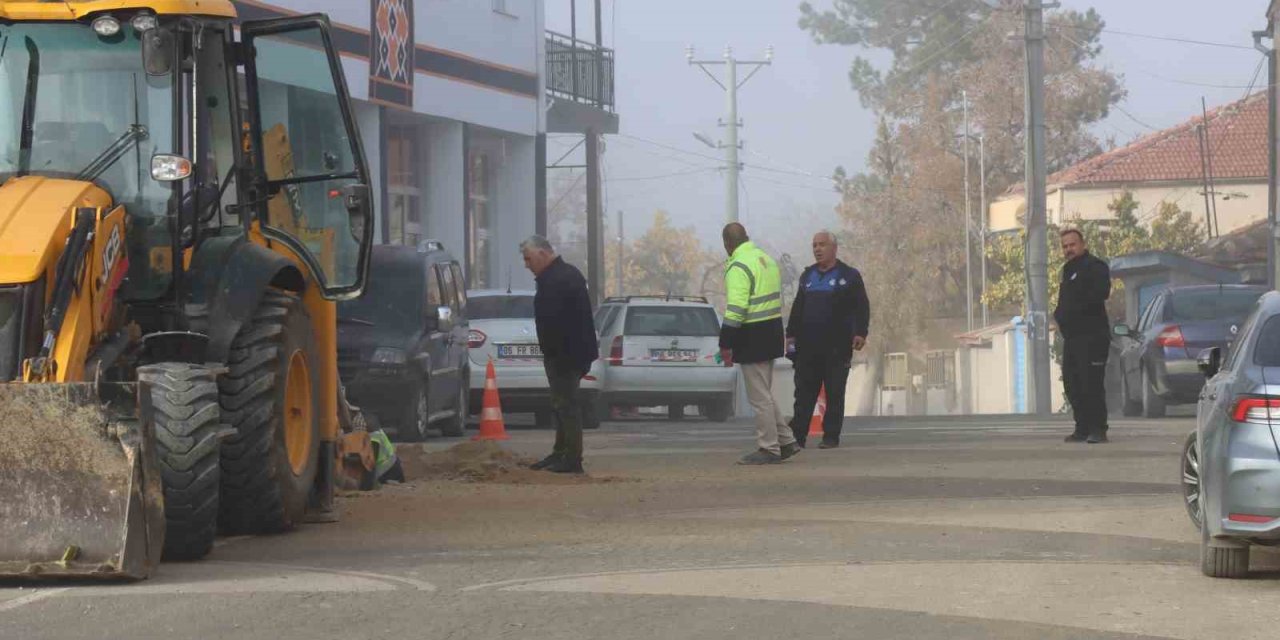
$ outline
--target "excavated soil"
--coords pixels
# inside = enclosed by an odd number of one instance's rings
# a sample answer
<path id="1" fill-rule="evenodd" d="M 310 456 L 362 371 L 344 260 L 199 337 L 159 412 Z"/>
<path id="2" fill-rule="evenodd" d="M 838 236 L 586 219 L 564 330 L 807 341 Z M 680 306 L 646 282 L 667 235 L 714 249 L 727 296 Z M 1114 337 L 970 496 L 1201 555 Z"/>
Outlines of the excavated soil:
<path id="1" fill-rule="evenodd" d="M 401 461 L 407 482 L 412 483 L 423 481 L 446 481 L 503 484 L 543 484 L 566 485 L 613 482 L 618 482 L 620 478 L 570 474 L 560 474 L 529 469 L 536 460 L 512 453 L 493 441 L 463 442 L 444 451 L 427 452 L 419 445 L 397 445 L 396 452 Z"/>
<path id="2" fill-rule="evenodd" d="M 0 460 L 9 470 L 22 468 L 50 472 L 76 472 L 113 480 L 128 477 L 131 468 L 119 443 L 107 437 L 108 420 L 105 411 L 97 405 L 77 403 L 69 400 L 65 392 L 53 385 L 10 385 L 0 385 Z"/>

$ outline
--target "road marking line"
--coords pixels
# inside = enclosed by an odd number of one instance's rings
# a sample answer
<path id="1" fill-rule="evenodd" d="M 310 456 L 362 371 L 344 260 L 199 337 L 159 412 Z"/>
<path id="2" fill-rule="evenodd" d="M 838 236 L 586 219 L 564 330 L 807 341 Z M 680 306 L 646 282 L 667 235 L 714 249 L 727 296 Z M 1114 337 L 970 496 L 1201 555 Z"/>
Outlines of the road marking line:
<path id="1" fill-rule="evenodd" d="M 57 588 L 40 590 L 17 598 L 0 603 L 0 612 L 11 611 L 26 605 L 34 603 L 60 594 L 70 589 L 67 588 Z"/>
<path id="2" fill-rule="evenodd" d="M 209 560 L 206 564 L 237 566 L 252 568 L 256 567 L 285 570 L 319 573 L 367 579 L 397 585 L 403 587 L 411 587 L 420 591 L 434 592 L 438 590 L 436 586 L 428 582 L 412 578 L 367 572 L 351 571 L 344 570 L 283 564 L 236 561 Z"/>

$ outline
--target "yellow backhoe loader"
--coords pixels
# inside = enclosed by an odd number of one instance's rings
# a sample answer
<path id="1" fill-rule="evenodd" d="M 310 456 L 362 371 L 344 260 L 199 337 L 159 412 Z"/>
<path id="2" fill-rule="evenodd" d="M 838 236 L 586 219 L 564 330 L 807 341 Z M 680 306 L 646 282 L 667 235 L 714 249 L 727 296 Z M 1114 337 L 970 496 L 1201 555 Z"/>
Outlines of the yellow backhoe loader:
<path id="1" fill-rule="evenodd" d="M 193 560 L 209 554 L 216 534 L 277 532 L 332 511 L 333 488 L 341 473 L 344 411 L 337 371 L 335 301 L 361 293 L 373 232 L 369 173 L 328 18 L 318 15 L 240 22 L 229 0 L 0 0 L 0 388 L 0 577 L 147 577 L 160 559 Z"/>

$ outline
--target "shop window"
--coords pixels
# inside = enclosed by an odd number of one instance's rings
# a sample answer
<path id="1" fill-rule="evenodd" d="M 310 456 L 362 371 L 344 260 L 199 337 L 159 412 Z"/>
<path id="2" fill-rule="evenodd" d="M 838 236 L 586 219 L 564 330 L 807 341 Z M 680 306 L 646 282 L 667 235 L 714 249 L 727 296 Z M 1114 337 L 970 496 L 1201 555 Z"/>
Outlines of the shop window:
<path id="1" fill-rule="evenodd" d="M 424 237 L 422 214 L 422 191 L 420 185 L 420 156 L 417 138 L 418 128 L 411 125 L 389 126 L 387 145 L 388 165 L 387 169 L 388 187 L 388 227 L 390 243 L 414 246 Z"/>
<path id="2" fill-rule="evenodd" d="M 489 193 L 490 183 L 489 176 L 490 166 L 488 154 L 473 151 L 469 160 L 468 209 L 467 229 L 468 233 L 468 271 L 471 277 L 469 287 L 473 289 L 481 289 L 490 287 L 492 205 Z"/>

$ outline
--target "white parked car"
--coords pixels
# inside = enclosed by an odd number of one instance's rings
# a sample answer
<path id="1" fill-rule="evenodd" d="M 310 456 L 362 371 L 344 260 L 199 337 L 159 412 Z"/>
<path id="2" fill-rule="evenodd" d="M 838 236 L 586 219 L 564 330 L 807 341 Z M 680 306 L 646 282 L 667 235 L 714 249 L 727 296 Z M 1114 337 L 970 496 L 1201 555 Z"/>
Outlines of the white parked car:
<path id="1" fill-rule="evenodd" d="M 737 370 L 719 358 L 720 316 L 704 297 L 682 296 L 629 296 L 608 299 L 600 305 L 595 317 L 597 330 L 601 335 L 600 349 L 602 361 L 602 409 L 618 406 L 667 406 L 670 419 L 681 419 L 685 406 L 696 405 L 701 414 L 716 422 L 723 422 L 731 418 L 737 381 Z"/>
<path id="2" fill-rule="evenodd" d="M 468 292 L 468 315 L 470 322 L 468 341 L 470 364 L 470 412 L 474 415 L 480 413 L 488 359 L 493 358 L 503 413 L 535 413 L 539 425 L 550 425 L 551 409 L 549 388 L 538 343 L 534 315 L 534 291 L 475 290 Z M 592 429 L 599 427 L 600 369 L 601 363 L 597 360 L 588 376 L 583 379 L 581 388 L 584 411 L 583 428 Z"/>

